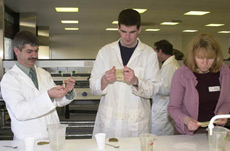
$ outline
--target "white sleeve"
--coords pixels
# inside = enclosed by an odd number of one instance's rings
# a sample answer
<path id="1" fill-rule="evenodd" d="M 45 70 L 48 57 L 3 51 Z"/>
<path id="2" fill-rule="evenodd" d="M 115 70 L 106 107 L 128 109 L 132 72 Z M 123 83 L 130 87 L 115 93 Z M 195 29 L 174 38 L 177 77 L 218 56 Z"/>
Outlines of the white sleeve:
<path id="1" fill-rule="evenodd" d="M 133 88 L 133 92 L 134 94 L 144 98 L 150 98 L 155 94 L 157 93 L 160 86 L 159 68 L 159 65 L 156 53 L 152 50 L 152 53 L 147 56 L 146 55 L 147 63 L 145 67 L 144 74 L 144 78 L 142 79 L 138 77 L 138 88 L 137 90 L 134 86 Z"/>

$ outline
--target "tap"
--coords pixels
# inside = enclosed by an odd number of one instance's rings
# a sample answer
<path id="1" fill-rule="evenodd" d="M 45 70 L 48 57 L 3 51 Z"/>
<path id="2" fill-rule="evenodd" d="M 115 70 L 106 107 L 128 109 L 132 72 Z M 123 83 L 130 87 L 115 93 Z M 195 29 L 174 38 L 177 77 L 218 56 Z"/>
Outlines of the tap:
<path id="1" fill-rule="evenodd" d="M 213 117 L 212 118 L 210 121 L 209 125 L 208 126 L 210 134 L 209 132 L 209 134 L 212 135 L 212 131 L 214 127 L 214 125 L 213 124 L 216 119 L 223 118 L 230 118 L 230 114 L 224 114 L 222 115 L 216 115 Z"/>

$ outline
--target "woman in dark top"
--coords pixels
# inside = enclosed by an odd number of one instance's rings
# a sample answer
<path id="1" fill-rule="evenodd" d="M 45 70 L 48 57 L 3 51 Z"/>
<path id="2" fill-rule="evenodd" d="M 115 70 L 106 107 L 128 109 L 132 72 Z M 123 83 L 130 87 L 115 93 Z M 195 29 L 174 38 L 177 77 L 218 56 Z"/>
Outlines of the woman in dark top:
<path id="1" fill-rule="evenodd" d="M 172 82 L 170 93 L 170 102 L 168 106 L 168 110 L 170 115 L 174 120 L 177 131 L 181 134 L 187 134 L 191 135 L 195 133 L 200 133 L 205 132 L 205 128 L 201 128 L 200 122 L 204 122 L 209 121 L 214 115 L 219 114 L 228 114 L 230 111 L 230 71 L 227 65 L 223 63 L 223 58 L 221 50 L 218 43 L 211 35 L 207 34 L 198 34 L 193 40 L 190 45 L 188 50 L 188 54 L 184 61 L 184 65 L 176 71 L 173 77 Z M 224 126 L 227 122 L 227 119 L 218 119 L 216 124 Z"/>

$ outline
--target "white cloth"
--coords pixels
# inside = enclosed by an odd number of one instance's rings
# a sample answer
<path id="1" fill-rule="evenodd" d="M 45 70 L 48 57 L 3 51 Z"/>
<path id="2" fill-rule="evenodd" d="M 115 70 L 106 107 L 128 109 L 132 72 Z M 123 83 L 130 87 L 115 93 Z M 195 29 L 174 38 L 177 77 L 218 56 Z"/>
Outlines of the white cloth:
<path id="1" fill-rule="evenodd" d="M 14 140 L 22 140 L 23 138 L 31 136 L 37 139 L 48 139 L 47 126 L 49 124 L 54 124 L 59 123 L 59 118 L 55 108 L 58 106 L 63 106 L 68 104 L 73 100 L 67 100 L 64 96 L 64 98 L 52 101 L 49 96 L 47 90 L 55 86 L 55 84 L 50 74 L 46 71 L 41 68 L 36 68 L 35 66 L 39 87 L 39 91 L 35 86 L 33 82 L 30 77 L 23 72 L 17 65 L 14 65 L 12 69 L 5 73 L 1 82 L 1 89 L 3 98 L 6 104 L 7 109 L 11 119 L 11 128 L 14 134 Z"/>
<path id="2" fill-rule="evenodd" d="M 129 67 L 134 70 L 135 74 L 138 78 L 139 85 L 138 90 L 133 86 L 123 82 L 115 81 L 114 83 L 110 84 L 101 92 L 101 79 L 107 70 L 110 70 L 114 65 L 118 69 L 122 69 L 124 68 L 119 48 L 118 41 L 112 43 L 105 46 L 99 50 L 91 75 L 90 82 L 90 87 L 93 93 L 97 95 L 101 95 L 100 103 L 94 127 L 93 136 L 97 133 L 101 132 L 106 133 L 106 137 L 132 137 L 139 136 L 140 133 L 145 132 L 150 132 L 151 121 L 150 117 L 151 113 L 150 101 L 149 98 L 158 91 L 160 85 L 159 72 L 159 65 L 156 54 L 152 48 L 140 42 L 140 39 L 138 45 L 136 48 L 127 65 Z"/>
<path id="3" fill-rule="evenodd" d="M 168 113 L 167 108 L 169 101 L 170 90 L 171 82 L 172 78 L 174 73 L 180 66 L 175 58 L 175 56 L 171 56 L 163 63 L 161 69 L 160 68 L 161 85 L 159 90 L 156 95 L 153 96 L 152 101 L 152 133 L 156 135 L 173 135 L 174 133 L 174 126 L 173 121 L 170 117 Z"/>

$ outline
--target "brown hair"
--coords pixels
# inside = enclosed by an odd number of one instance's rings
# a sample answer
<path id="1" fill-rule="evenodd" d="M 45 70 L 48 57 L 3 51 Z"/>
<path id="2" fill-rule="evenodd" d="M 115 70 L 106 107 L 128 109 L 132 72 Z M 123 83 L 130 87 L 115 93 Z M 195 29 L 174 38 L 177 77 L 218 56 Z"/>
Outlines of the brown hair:
<path id="1" fill-rule="evenodd" d="M 214 37 L 209 34 L 201 33 L 194 37 L 194 38 L 189 45 L 187 52 L 188 50 L 188 52 L 186 57 L 184 61 L 184 63 L 188 68 L 194 72 L 197 72 L 198 67 L 197 66 L 195 59 L 196 54 L 202 51 L 204 55 L 203 57 L 208 58 L 214 58 L 215 60 L 212 66 L 209 70 L 210 72 L 215 73 L 220 71 L 221 66 L 223 62 L 223 57 L 221 49 L 218 43 Z"/>

